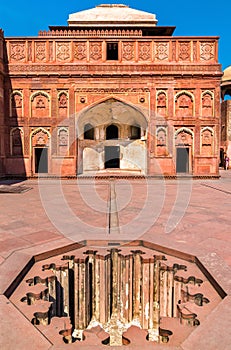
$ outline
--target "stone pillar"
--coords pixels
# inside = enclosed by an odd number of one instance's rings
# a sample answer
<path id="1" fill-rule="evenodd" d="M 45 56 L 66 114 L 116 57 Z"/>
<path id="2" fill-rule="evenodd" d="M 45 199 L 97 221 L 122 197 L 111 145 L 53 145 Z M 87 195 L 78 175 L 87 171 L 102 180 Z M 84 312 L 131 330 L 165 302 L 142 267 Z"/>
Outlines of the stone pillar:
<path id="1" fill-rule="evenodd" d="M 154 281 L 153 288 L 153 325 L 152 329 L 149 329 L 149 340 L 152 341 L 159 342 L 159 335 L 160 315 L 160 290 L 159 292 L 160 284 L 160 262 L 158 258 L 159 257 L 154 256 L 153 271 L 153 283 Z"/>
<path id="2" fill-rule="evenodd" d="M 143 254 L 143 252 L 139 250 L 135 250 L 137 251 L 132 251 L 133 255 L 133 319 L 140 323 L 141 319 L 141 291 L 142 271 L 142 259 L 141 254 Z"/>
<path id="3" fill-rule="evenodd" d="M 119 280 L 119 251 L 121 250 L 116 249 L 111 249 L 112 268 L 112 313 L 110 323 L 110 331 L 109 329 L 110 337 L 110 346 L 121 346 L 122 344 L 122 338 L 123 328 L 119 326 L 119 322 L 117 321 L 120 321 L 119 314 L 120 287 Z"/>

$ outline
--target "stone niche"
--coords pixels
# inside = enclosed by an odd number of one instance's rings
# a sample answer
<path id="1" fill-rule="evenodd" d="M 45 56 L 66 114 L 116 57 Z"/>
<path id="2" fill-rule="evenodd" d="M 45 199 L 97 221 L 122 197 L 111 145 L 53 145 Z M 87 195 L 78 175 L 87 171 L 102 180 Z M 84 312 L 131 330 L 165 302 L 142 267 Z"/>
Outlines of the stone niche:
<path id="1" fill-rule="evenodd" d="M 226 295 L 225 293 L 196 257 L 155 245 L 145 241 L 123 242 L 86 241 L 82 244 L 77 243 L 34 257 L 27 266 L 7 290 L 5 294 L 15 306 L 31 323 L 31 327 L 35 327 L 55 346 L 65 348 L 67 344 L 73 343 L 89 345 L 95 345 L 98 349 L 105 346 L 119 346 L 133 344 L 153 348 L 154 344 L 167 343 L 170 348 L 178 346 L 198 327 L 204 322 L 208 315 L 220 302 Z"/>

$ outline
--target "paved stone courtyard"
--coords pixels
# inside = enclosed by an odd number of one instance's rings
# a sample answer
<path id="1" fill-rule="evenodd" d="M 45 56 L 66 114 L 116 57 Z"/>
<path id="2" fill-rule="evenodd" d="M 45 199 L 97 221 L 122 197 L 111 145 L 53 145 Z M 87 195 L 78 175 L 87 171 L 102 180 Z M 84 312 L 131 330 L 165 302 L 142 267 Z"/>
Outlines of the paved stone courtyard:
<path id="1" fill-rule="evenodd" d="M 17 183 L 1 180 L 0 189 L 1 208 L 0 217 L 0 292 L 0 314 L 1 318 L 0 345 L 2 349 L 57 349 L 13 306 L 4 294 L 7 289 L 33 256 L 65 246 L 77 241 L 89 240 L 108 240 L 112 242 L 141 239 L 196 256 L 215 279 L 227 295 L 217 307 L 206 319 L 177 349 L 230 350 L 231 324 L 230 308 L 231 304 L 230 294 L 231 290 L 231 239 L 230 235 L 231 183 L 231 171 L 221 170 L 221 178 L 216 180 L 197 180 L 183 179 L 179 180 L 145 179 L 100 179 L 61 180 L 49 179 L 29 180 Z M 84 346 L 84 344 L 63 344 L 59 349 L 71 348 L 93 349 L 95 346 Z M 153 346 L 157 349 L 174 349 L 167 344 Z M 7 191 L 7 185 L 14 188 L 20 186 L 20 191 Z M 139 345 L 131 344 L 125 349 L 140 349 Z M 109 222 L 109 203 L 113 214 Z M 105 349 L 104 345 L 97 345 L 97 349 Z"/>

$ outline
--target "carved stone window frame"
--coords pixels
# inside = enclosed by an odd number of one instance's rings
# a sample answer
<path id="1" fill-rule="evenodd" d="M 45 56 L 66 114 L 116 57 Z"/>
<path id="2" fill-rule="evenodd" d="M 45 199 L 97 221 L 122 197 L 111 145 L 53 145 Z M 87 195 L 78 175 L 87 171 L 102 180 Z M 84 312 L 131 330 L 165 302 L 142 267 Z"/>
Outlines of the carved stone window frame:
<path id="1" fill-rule="evenodd" d="M 209 94 L 211 96 L 212 104 L 212 113 L 211 117 L 214 117 L 215 104 L 214 97 L 214 92 L 210 90 L 204 90 L 203 92 L 202 90 L 201 96 L 200 113 L 202 117 L 203 115 L 203 107 L 202 102 L 203 104 L 203 99 L 204 95 Z"/>
<path id="2" fill-rule="evenodd" d="M 184 94 L 188 96 L 192 99 L 193 106 L 192 111 L 192 117 L 195 117 L 195 97 L 193 93 L 189 91 L 185 90 L 180 90 L 182 91 L 177 92 L 174 97 L 174 115 L 176 118 L 176 104 L 177 100 L 180 96 Z M 185 116 L 188 117 L 190 116 Z"/>
<path id="3" fill-rule="evenodd" d="M 10 97 L 10 117 L 14 117 L 13 114 L 13 107 L 12 102 L 13 104 L 13 99 L 14 95 L 18 95 L 21 96 L 22 100 L 22 118 L 24 115 L 24 99 L 23 92 L 20 90 L 13 90 L 12 92 L 11 90 Z"/>
<path id="4" fill-rule="evenodd" d="M 34 100 L 35 97 L 41 95 L 46 97 L 48 101 L 49 115 L 50 118 L 51 116 L 51 102 L 50 104 L 51 99 L 50 95 L 46 91 L 40 90 L 39 91 L 33 92 L 30 97 L 30 118 L 32 118 L 32 104 Z"/>
<path id="5" fill-rule="evenodd" d="M 204 126 L 206 127 L 202 127 L 200 131 L 200 155 L 202 152 L 202 146 L 203 146 L 202 142 L 202 138 L 203 132 L 207 130 L 211 132 L 213 138 L 211 146 L 212 146 L 212 154 L 214 154 L 215 144 L 215 137 L 214 139 L 215 133 L 214 128 L 210 126 Z"/>
<path id="6" fill-rule="evenodd" d="M 22 127 L 13 127 L 12 129 L 11 127 L 10 134 L 10 155 L 13 157 L 23 157 L 24 151 L 24 131 Z M 22 155 L 20 156 L 19 154 L 18 156 L 13 154 L 13 137 L 14 131 L 17 131 L 15 130 L 19 130 L 21 134 L 22 151 Z"/>

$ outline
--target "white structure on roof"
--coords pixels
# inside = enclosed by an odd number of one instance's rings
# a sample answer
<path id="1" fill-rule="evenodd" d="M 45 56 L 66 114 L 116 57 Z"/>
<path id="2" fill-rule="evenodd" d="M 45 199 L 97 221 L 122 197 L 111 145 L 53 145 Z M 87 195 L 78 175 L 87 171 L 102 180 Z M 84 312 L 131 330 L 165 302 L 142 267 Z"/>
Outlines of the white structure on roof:
<path id="1" fill-rule="evenodd" d="M 156 15 L 146 12 L 130 8 L 129 6 L 121 4 L 101 4 L 92 9 L 86 10 L 71 14 L 69 16 L 68 22 L 69 26 L 77 26 L 83 24 L 86 26 L 89 21 L 89 26 L 100 24 L 101 28 L 103 24 L 109 26 L 110 24 L 113 26 L 118 25 L 135 26 L 133 25 L 141 26 L 155 26 L 157 23 Z"/>

